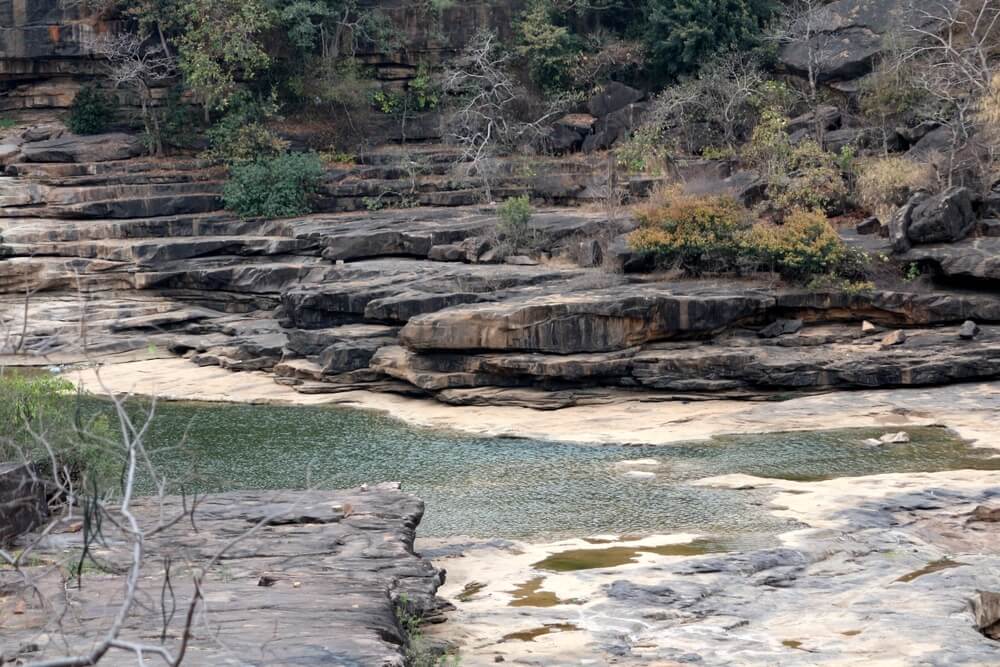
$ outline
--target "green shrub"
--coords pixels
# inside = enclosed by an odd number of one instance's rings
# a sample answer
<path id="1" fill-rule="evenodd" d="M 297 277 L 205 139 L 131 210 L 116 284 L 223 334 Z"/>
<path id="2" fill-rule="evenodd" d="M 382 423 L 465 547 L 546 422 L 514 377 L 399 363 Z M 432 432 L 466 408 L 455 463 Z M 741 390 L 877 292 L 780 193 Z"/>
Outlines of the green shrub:
<path id="1" fill-rule="evenodd" d="M 637 250 L 654 255 L 658 263 L 664 266 L 680 268 L 693 274 L 709 271 L 734 270 L 742 249 L 741 238 L 750 228 L 752 223 L 749 212 L 732 197 L 721 195 L 692 195 L 683 193 L 679 188 L 671 187 L 656 192 L 647 203 L 639 207 L 636 213 L 641 226 L 631 237 L 631 246 Z"/>
<path id="2" fill-rule="evenodd" d="M 277 103 L 272 99 L 263 101 L 254 99 L 245 93 L 234 97 L 229 110 L 207 132 L 210 146 L 208 154 L 212 159 L 229 164 L 236 164 L 278 155 L 287 148 L 287 144 L 279 138 L 267 127 L 266 122 L 277 114 Z"/>
<path id="3" fill-rule="evenodd" d="M 773 15 L 778 4 L 770 0 L 648 0 L 644 21 L 646 42 L 649 50 L 652 69 L 663 78 L 672 79 L 694 72 L 714 54 L 728 50 L 743 50 L 753 47 L 761 41 L 764 25 Z"/>
<path id="4" fill-rule="evenodd" d="M 200 125 L 199 115 L 195 109 L 184 101 L 182 94 L 182 90 L 178 85 L 171 88 L 160 111 L 154 110 L 154 113 L 160 113 L 160 138 L 163 145 L 178 148 L 190 148 L 197 144 L 197 136 Z"/>
<path id="5" fill-rule="evenodd" d="M 51 375 L 23 375 L 6 371 L 0 375 L 0 461 L 32 461 L 48 474 L 68 475 L 78 489 L 89 491 L 97 487 L 103 492 L 117 480 L 124 459 L 115 450 L 115 442 L 106 416 L 84 418 L 73 383 Z M 58 470 L 51 470 L 53 457 Z"/>
<path id="6" fill-rule="evenodd" d="M 113 108 L 108 98 L 94 86 L 85 86 L 78 91 L 70 107 L 67 125 L 71 132 L 81 135 L 99 134 L 105 131 L 109 125 L 113 112 Z"/>
<path id="7" fill-rule="evenodd" d="M 616 147 L 615 154 L 617 166 L 629 173 L 644 173 L 654 175 L 661 175 L 669 158 L 669 152 L 660 134 L 654 126 L 644 125 L 635 131 L 624 143 Z"/>
<path id="8" fill-rule="evenodd" d="M 0 118 L 0 130 L 5 130 L 13 128 L 17 125 L 17 121 L 13 119 L 9 118 Z"/>
<path id="9" fill-rule="evenodd" d="M 437 108 L 440 102 L 441 91 L 433 76 L 431 71 L 424 63 L 418 66 L 416 76 L 409 82 L 407 92 L 412 101 L 412 105 L 417 111 L 433 110 Z"/>
<path id="10" fill-rule="evenodd" d="M 317 191 L 325 172 L 321 158 L 314 153 L 300 153 L 279 155 L 233 165 L 230 170 L 230 177 L 223 189 L 223 197 L 227 209 L 243 217 L 285 217 L 309 213 L 313 209 L 311 200 Z"/>
<path id="11" fill-rule="evenodd" d="M 510 251 L 515 251 L 519 248 L 529 245 L 533 240 L 534 234 L 531 224 L 531 220 L 534 211 L 528 194 L 516 197 L 509 198 L 499 206 L 497 210 L 500 221 L 498 227 L 499 234 Z"/>
<path id="12" fill-rule="evenodd" d="M 744 149 L 744 158 L 750 166 L 754 168 L 766 179 L 770 181 L 787 173 L 793 148 L 786 130 L 788 122 L 782 113 L 774 109 L 767 109 L 762 112 L 759 122 L 754 129 L 749 143 Z"/>
<path id="13" fill-rule="evenodd" d="M 768 195 L 778 216 L 782 217 L 797 209 L 814 210 L 833 212 L 842 208 L 847 197 L 848 190 L 835 156 L 822 150 L 815 141 L 809 140 L 800 143 L 792 149 L 787 167 L 789 176 L 775 175 L 768 185 Z"/>

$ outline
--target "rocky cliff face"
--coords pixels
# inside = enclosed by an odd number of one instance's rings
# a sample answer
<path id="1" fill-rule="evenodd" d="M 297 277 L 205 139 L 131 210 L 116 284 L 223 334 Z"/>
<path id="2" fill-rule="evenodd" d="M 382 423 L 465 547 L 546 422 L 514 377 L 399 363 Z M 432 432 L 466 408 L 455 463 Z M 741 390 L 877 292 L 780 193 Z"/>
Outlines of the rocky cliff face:
<path id="1" fill-rule="evenodd" d="M 117 28 L 115 23 L 96 20 L 82 15 L 78 8 L 68 7 L 60 0 L 0 0 L 0 111 L 69 106 L 82 82 L 89 80 L 99 73 L 99 63 L 92 59 L 85 46 L 87 36 Z"/>
<path id="2" fill-rule="evenodd" d="M 124 28 L 120 22 L 95 19 L 60 0 L 0 0 L 0 111 L 68 107 L 82 84 L 100 74 L 100 64 L 85 47 L 87 36 Z M 503 37 L 510 34 L 513 18 L 524 4 L 522 0 L 505 0 L 501 2 L 459 2 L 436 13 L 425 3 L 414 3 L 397 0 L 370 0 L 364 5 L 381 8 L 393 26 L 401 47 L 391 52 L 381 51 L 373 45 L 363 46 L 357 56 L 360 61 L 375 68 L 376 77 L 387 85 L 401 84 L 415 75 L 420 64 L 438 64 L 460 50 L 477 31 L 488 27 Z"/>

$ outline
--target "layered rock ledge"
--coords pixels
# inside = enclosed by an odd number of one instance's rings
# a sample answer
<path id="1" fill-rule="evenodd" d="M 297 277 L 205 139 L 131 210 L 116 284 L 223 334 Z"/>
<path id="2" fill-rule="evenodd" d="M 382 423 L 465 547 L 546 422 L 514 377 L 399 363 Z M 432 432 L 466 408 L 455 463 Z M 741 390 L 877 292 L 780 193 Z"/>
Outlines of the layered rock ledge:
<path id="1" fill-rule="evenodd" d="M 423 513 L 423 502 L 391 483 L 346 491 L 274 492 L 262 491 L 215 494 L 200 498 L 191 521 L 177 523 L 148 541 L 137 603 L 120 638 L 126 641 L 155 642 L 165 627 L 160 594 L 171 589 L 175 611 L 165 630 L 172 641 L 180 635 L 191 594 L 190 569 L 206 562 L 238 536 L 249 533 L 231 545 L 205 578 L 205 601 L 196 619 L 193 638 L 184 664 L 215 666 L 223 664 L 314 665 L 406 665 L 406 631 L 396 613 L 402 600 L 413 614 L 434 617 L 440 605 L 434 596 L 445 574 L 413 551 L 415 532 Z M 11 569 L 0 570 L 0 661 L 35 661 L 84 651 L 105 634 L 125 588 L 123 576 L 88 567 L 80 588 L 67 595 L 64 587 L 66 571 L 51 564 L 67 562 L 83 548 L 79 522 L 63 523 L 45 538 L 26 573 L 36 578 L 44 603 Z M 113 572 L 128 563 L 127 545 L 115 535 L 114 526 L 104 525 L 104 542 L 90 545 L 95 560 Z M 140 500 L 134 509 L 143 525 L 152 525 L 181 511 L 181 498 L 169 498 L 162 504 L 151 499 Z M 134 654 L 112 651 L 101 664 L 135 664 Z M 170 585 L 165 589 L 164 564 L 170 571 Z"/>

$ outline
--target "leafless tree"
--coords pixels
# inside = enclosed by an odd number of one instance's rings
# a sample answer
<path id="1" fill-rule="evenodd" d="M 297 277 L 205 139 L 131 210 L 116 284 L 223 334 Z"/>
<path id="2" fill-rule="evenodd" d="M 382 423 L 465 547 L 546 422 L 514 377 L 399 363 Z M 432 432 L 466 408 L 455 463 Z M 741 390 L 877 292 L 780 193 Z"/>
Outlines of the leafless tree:
<path id="1" fill-rule="evenodd" d="M 941 177 L 948 185 L 972 169 L 988 188 L 1000 151 L 1000 146 L 989 126 L 989 104 L 995 93 L 994 82 L 1000 71 L 1000 0 L 961 0 L 957 2 L 944 0 L 932 9 L 915 9 L 912 20 L 904 32 L 909 45 L 900 54 L 900 63 L 908 65 L 917 85 L 926 92 L 932 103 L 925 112 L 946 127 L 951 136 L 951 143 Z"/>
<path id="2" fill-rule="evenodd" d="M 822 144 L 825 129 L 822 120 L 816 112 L 820 102 L 820 86 L 823 73 L 823 63 L 841 46 L 829 30 L 831 26 L 836 25 L 835 18 L 827 7 L 825 0 L 793 0 L 783 6 L 780 16 L 774 23 L 769 32 L 769 38 L 782 47 L 790 47 L 802 54 L 804 67 L 802 73 L 805 77 L 806 89 L 803 93 L 803 99 L 814 118 L 814 131 L 817 141 Z"/>
<path id="3" fill-rule="evenodd" d="M 699 144 L 721 141 L 728 148 L 735 149 L 744 133 L 752 127 L 757 112 L 752 102 L 765 78 L 757 62 L 753 58 L 741 53 L 727 53 L 714 58 L 704 66 L 696 77 L 668 87 L 654 99 L 647 124 L 655 128 L 661 135 L 679 135 L 687 150 L 691 151 Z"/>
<path id="4" fill-rule="evenodd" d="M 525 111 L 526 94 L 510 71 L 511 55 L 500 48 L 496 35 L 490 32 L 480 32 L 470 43 L 454 63 L 442 76 L 442 89 L 452 106 L 446 120 L 448 140 L 461 149 L 460 161 L 482 180 L 486 200 L 491 201 L 493 197 L 493 182 L 497 167 L 497 157 L 512 150 L 523 142 L 538 137 L 549 123 L 564 110 L 562 100 L 552 100 L 541 110 Z M 524 113 L 530 114 L 529 118 L 523 118 Z"/>
<path id="5" fill-rule="evenodd" d="M 89 48 L 97 55 L 107 60 L 109 76 L 115 87 L 132 90 L 140 101 L 142 118 L 151 149 L 158 156 L 163 155 L 163 140 L 159 117 L 154 108 L 153 90 L 177 76 L 177 63 L 164 44 L 158 44 L 135 33 L 123 32 L 118 34 L 105 34 L 94 37 L 88 41 Z"/>

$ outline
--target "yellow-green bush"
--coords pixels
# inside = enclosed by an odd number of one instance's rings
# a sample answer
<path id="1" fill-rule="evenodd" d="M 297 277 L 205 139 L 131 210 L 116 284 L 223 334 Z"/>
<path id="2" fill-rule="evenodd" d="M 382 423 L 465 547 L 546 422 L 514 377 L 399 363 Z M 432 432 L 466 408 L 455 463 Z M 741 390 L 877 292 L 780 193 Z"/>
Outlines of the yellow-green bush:
<path id="1" fill-rule="evenodd" d="M 641 226 L 631 237 L 632 248 L 653 254 L 661 265 L 678 267 L 692 273 L 732 269 L 741 250 L 741 237 L 752 225 L 749 211 L 732 197 L 721 195 L 686 195 L 680 188 L 672 187 L 656 191 L 648 202 L 639 207 L 636 213 Z"/>
<path id="2" fill-rule="evenodd" d="M 96 487 L 103 492 L 116 482 L 124 461 L 114 448 L 114 434 L 105 415 L 86 416 L 81 407 L 74 384 L 63 378 L 47 375 L 25 375 L 0 371 L 0 461 L 35 462 L 49 474 L 68 475 L 81 492 L 89 492 Z M 57 470 L 51 470 L 54 459 Z"/>
<path id="3" fill-rule="evenodd" d="M 886 223 L 895 208 L 904 204 L 914 191 L 932 187 L 934 175 L 931 165 L 925 162 L 915 163 L 901 156 L 870 159 L 859 164 L 856 186 L 858 202 Z"/>
<path id="4" fill-rule="evenodd" d="M 753 254 L 765 266 L 769 265 L 784 276 L 792 278 L 803 278 L 825 274 L 841 274 L 853 260 L 851 250 L 846 246 L 821 212 L 798 209 L 791 212 L 780 225 L 762 223 L 755 226 L 746 237 L 746 252 Z"/>
<path id="5" fill-rule="evenodd" d="M 816 276 L 828 275 L 853 280 L 864 278 L 866 261 L 863 253 L 847 247 L 820 210 L 793 209 L 784 219 L 783 224 L 760 222 L 754 224 L 748 210 L 732 198 L 718 195 L 690 195 L 673 187 L 655 193 L 649 202 L 639 207 L 636 214 L 641 226 L 630 238 L 632 248 L 652 255 L 661 266 L 681 268 L 692 274 L 721 271 L 734 272 L 761 270 L 775 271 L 791 280 L 807 280 Z"/>

